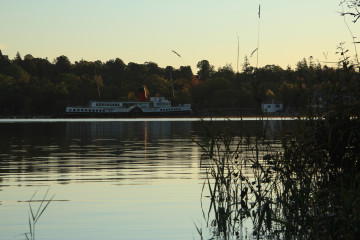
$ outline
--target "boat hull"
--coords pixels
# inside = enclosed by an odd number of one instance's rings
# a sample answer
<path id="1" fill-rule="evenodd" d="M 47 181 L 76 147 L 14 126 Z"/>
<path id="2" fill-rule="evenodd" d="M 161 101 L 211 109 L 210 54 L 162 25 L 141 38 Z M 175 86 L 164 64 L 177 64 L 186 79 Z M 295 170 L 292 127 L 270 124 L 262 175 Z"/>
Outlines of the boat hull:
<path id="1" fill-rule="evenodd" d="M 56 116 L 54 117 L 73 118 L 143 118 L 147 117 L 156 118 L 177 117 L 188 117 L 192 115 L 192 111 L 180 111 L 176 112 L 147 112 L 149 113 L 143 112 L 121 112 L 113 113 L 115 112 L 101 113 L 88 112 L 80 113 L 66 113 L 60 116 Z"/>

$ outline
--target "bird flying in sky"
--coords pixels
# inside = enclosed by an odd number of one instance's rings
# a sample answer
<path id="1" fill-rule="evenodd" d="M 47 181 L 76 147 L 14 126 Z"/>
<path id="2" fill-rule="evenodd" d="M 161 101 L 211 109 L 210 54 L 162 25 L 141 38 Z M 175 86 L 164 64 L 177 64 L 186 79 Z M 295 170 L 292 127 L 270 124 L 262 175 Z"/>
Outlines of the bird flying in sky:
<path id="1" fill-rule="evenodd" d="M 172 50 L 172 52 L 176 54 L 177 56 L 181 58 L 181 55 L 176 52 L 177 51 Z"/>

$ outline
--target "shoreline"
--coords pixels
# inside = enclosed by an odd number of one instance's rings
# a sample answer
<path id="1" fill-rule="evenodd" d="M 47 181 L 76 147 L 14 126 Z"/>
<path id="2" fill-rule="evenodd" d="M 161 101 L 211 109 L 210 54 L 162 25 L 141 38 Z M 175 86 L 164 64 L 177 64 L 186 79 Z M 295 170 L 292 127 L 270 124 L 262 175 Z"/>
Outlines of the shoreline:
<path id="1" fill-rule="evenodd" d="M 26 116 L 0 117 L 0 123 L 13 122 L 77 122 L 87 122 L 96 121 L 100 122 L 115 121 L 224 121 L 226 120 L 239 121 L 272 120 L 291 120 L 304 119 L 304 116 L 293 115 L 287 114 L 275 115 L 266 114 L 268 115 L 232 116 L 227 116 L 221 115 L 213 116 L 200 116 L 196 115 L 180 116 L 166 116 L 148 117 L 144 116 L 140 117 L 78 117 L 63 117 L 41 116 Z"/>
<path id="2" fill-rule="evenodd" d="M 134 115 L 124 114 L 68 114 L 64 113 L 58 114 L 52 114 L 46 115 L 42 114 L 36 115 L 37 114 L 29 115 L 26 114 L 22 115 L 12 115 L 0 116 L 0 120 L 22 119 L 26 120 L 35 119 L 202 119 L 204 118 L 209 119 L 213 118 L 234 119 L 240 119 L 244 118 L 251 119 L 257 119 L 272 118 L 277 119 L 288 118 L 286 119 L 292 118 L 296 119 L 300 118 L 304 118 L 307 114 L 283 112 L 264 113 L 257 111 L 227 111 L 224 108 L 223 111 L 212 111 L 208 109 L 198 111 L 193 111 L 192 113 L 154 114 L 138 114 Z"/>

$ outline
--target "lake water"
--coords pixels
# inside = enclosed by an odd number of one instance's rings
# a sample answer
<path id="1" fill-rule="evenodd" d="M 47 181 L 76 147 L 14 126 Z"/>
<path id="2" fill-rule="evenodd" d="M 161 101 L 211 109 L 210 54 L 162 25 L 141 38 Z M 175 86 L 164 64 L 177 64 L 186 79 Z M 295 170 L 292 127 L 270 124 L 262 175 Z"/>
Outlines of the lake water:
<path id="1" fill-rule="evenodd" d="M 203 215 L 200 198 L 205 175 L 204 170 L 200 168 L 200 159 L 202 151 L 191 139 L 200 139 L 203 133 L 203 122 L 192 119 L 82 119 L 75 120 L 0 120 L 0 239 L 25 239 L 24 233 L 28 231 L 29 201 L 35 192 L 34 200 L 41 200 L 49 189 L 49 197 L 56 195 L 36 225 L 36 239 L 57 240 L 72 239 L 76 240 L 123 239 L 200 239 L 194 224 L 204 228 Z M 249 132 L 255 131 L 263 126 L 253 119 L 247 119 L 251 121 L 232 121 L 233 131 L 238 131 L 240 125 Z M 283 125 L 282 121 L 269 121 L 271 128 L 275 130 L 278 125 Z M 40 203 L 35 201 L 30 204 L 35 208 Z M 223 121 L 212 122 L 217 125 L 224 125 Z"/>

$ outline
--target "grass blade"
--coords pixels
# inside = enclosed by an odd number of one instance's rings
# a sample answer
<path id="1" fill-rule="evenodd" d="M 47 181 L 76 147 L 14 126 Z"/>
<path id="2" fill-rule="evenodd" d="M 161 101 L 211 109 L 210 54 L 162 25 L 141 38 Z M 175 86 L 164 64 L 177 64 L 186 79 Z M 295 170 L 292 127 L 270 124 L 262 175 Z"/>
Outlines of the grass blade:
<path id="1" fill-rule="evenodd" d="M 46 209 L 54 197 L 56 195 L 53 195 L 51 199 L 47 201 L 46 205 L 44 206 L 37 218 L 35 222 L 37 222 L 37 221 Z"/>

